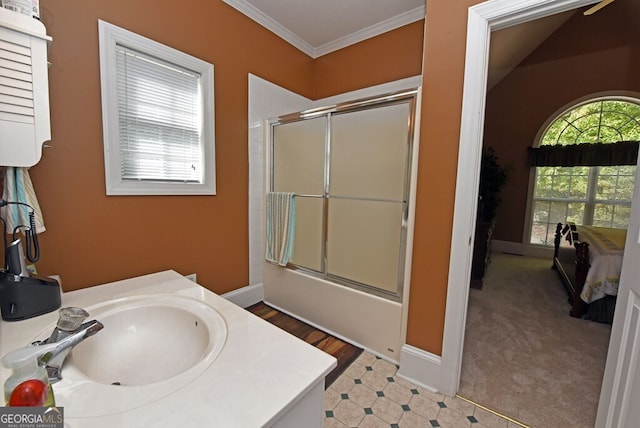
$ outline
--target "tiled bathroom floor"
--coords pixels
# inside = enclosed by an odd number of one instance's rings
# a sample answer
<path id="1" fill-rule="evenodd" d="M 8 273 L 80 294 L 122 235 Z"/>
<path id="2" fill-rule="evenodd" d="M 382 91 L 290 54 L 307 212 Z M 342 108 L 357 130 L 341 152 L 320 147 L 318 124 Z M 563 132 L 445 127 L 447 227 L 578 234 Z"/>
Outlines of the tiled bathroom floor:
<path id="1" fill-rule="evenodd" d="M 521 428 L 522 426 L 494 414 L 459 398 L 453 398 L 434 393 L 405 381 L 396 375 L 397 367 L 388 361 L 380 359 L 365 351 L 361 354 L 325 392 L 324 399 L 324 428 L 342 428 L 346 427 L 371 428 L 410 428 L 417 427 L 438 428 Z"/>

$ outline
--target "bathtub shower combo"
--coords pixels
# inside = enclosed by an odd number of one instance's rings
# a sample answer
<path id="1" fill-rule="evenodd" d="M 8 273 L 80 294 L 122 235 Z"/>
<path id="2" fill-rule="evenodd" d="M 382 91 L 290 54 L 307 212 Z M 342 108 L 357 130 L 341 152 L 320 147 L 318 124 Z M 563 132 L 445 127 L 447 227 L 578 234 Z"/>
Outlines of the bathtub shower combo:
<path id="1" fill-rule="evenodd" d="M 412 162 L 414 155 L 415 114 L 418 90 L 410 90 L 388 95 L 285 115 L 271 121 L 270 132 L 268 192 L 295 192 L 296 214 L 294 253 L 286 269 L 266 267 L 265 298 L 333 332 L 351 339 L 384 356 L 397 360 L 402 333 L 401 323 L 407 251 Z M 383 328 L 390 330 L 389 339 L 377 344 L 343 329 L 345 324 L 353 324 L 348 318 L 337 321 L 340 316 L 327 314 L 326 306 L 339 307 L 342 301 L 348 307 L 361 306 L 371 319 L 366 322 L 375 329 L 376 318 L 392 318 Z M 313 306 L 325 306 L 324 316 Z M 317 287 L 323 287 L 318 300 L 315 296 Z M 283 284 L 290 280 L 295 282 L 289 286 Z"/>

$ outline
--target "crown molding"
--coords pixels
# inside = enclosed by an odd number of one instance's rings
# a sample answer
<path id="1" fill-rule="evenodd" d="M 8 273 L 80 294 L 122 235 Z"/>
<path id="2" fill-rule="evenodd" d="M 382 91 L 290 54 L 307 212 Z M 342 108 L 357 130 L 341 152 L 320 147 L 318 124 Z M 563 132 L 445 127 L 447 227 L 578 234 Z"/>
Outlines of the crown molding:
<path id="1" fill-rule="evenodd" d="M 251 4 L 244 0 L 222 0 L 226 3 L 280 37 L 300 50 L 311 56 L 314 50 L 312 46 L 273 19 Z"/>
<path id="2" fill-rule="evenodd" d="M 346 36 L 337 39 L 315 48 L 313 57 L 315 58 L 357 43 L 395 29 L 420 20 L 425 18 L 425 7 L 421 6 L 411 10 L 380 22 Z"/>
<path id="3" fill-rule="evenodd" d="M 263 12 L 245 0 L 222 0 L 226 3 L 275 34 L 314 59 L 318 57 L 403 26 L 420 20 L 425 17 L 425 7 L 421 6 L 363 29 L 320 46 L 314 47 Z"/>

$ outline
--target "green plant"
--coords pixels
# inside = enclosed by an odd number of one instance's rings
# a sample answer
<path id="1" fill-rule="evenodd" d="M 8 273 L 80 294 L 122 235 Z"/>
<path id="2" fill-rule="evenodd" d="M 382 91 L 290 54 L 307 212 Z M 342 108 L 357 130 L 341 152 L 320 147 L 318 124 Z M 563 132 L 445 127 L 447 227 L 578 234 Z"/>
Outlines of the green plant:
<path id="1" fill-rule="evenodd" d="M 500 192 L 507 179 L 506 169 L 499 164 L 494 148 L 490 147 L 483 148 L 479 186 L 479 194 L 478 217 L 481 221 L 491 222 L 495 216 L 496 211 L 501 202 Z"/>

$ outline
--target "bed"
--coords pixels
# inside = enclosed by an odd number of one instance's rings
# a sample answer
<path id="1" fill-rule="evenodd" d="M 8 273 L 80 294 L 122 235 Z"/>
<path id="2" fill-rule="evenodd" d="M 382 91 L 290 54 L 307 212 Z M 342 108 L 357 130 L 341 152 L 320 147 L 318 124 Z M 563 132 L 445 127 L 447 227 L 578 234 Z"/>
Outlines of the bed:
<path id="1" fill-rule="evenodd" d="M 570 316 L 582 318 L 605 323 L 611 323 L 613 319 L 626 237 L 626 229 L 620 229 L 578 225 L 571 223 L 564 224 L 558 222 L 555 238 L 553 266 L 559 273 L 569 294 Z"/>

